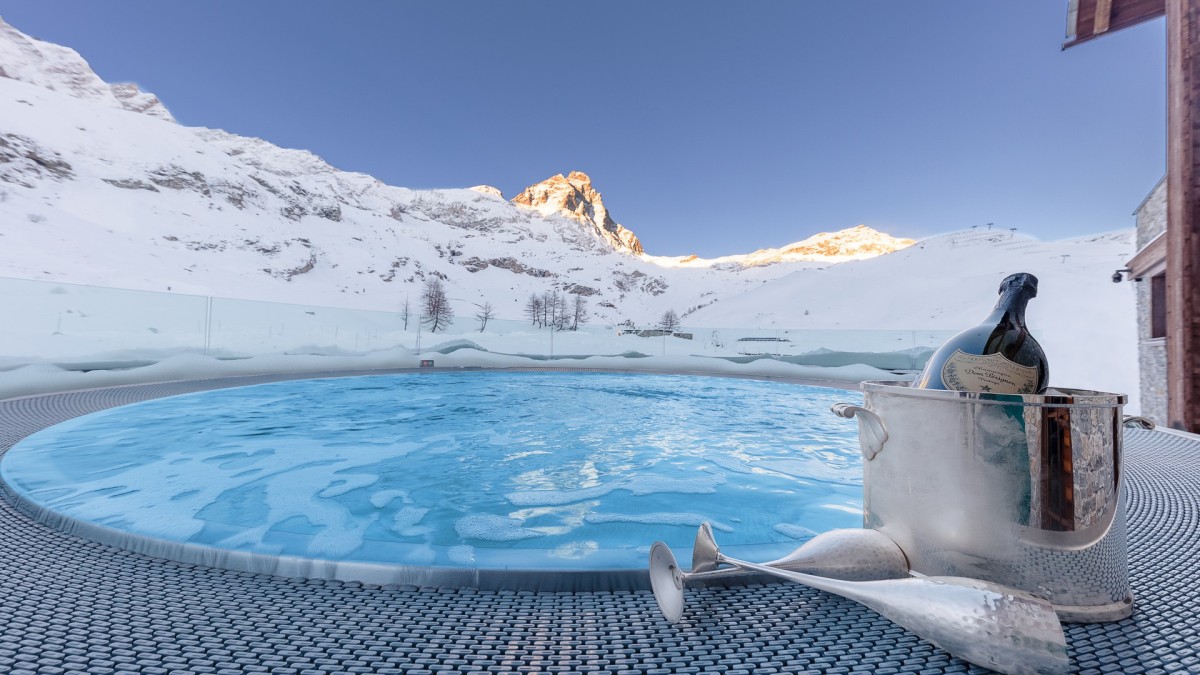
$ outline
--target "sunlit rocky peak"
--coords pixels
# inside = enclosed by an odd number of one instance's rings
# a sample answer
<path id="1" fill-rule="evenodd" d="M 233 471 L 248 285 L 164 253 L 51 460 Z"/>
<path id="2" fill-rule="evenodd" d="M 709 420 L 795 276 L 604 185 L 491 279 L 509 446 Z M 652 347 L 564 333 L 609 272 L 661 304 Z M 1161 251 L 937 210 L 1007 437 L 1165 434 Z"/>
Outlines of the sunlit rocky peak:
<path id="1" fill-rule="evenodd" d="M 566 176 L 559 174 L 529 187 L 512 199 L 513 203 L 534 209 L 545 215 L 560 215 L 568 217 L 592 228 L 597 235 L 617 249 L 634 254 L 643 254 L 642 245 L 634 233 L 614 221 L 604 205 L 601 194 L 593 188 L 590 177 L 582 171 L 572 171 Z"/>
<path id="2" fill-rule="evenodd" d="M 474 191 L 493 196 L 498 198 L 503 199 L 503 192 L 499 188 L 489 185 L 483 184 L 470 187 L 469 189 Z"/>
<path id="3" fill-rule="evenodd" d="M 815 263 L 836 263 L 871 258 L 894 252 L 912 245 L 916 240 L 897 238 L 864 225 L 859 225 L 833 233 L 823 232 L 803 240 L 777 248 L 760 249 L 748 254 L 737 254 L 708 259 L 692 255 L 677 257 L 648 257 L 651 261 L 663 266 L 700 268 L 714 266 L 760 267 L 780 263 L 810 262 Z"/>
<path id="4" fill-rule="evenodd" d="M 798 242 L 776 249 L 764 249 L 750 254 L 750 258 L 760 256 L 779 259 L 796 258 L 810 259 L 816 257 L 832 261 L 838 261 L 868 258 L 886 254 L 908 247 L 915 243 L 914 239 L 897 238 L 864 225 L 860 225 L 832 233 L 823 232 Z"/>

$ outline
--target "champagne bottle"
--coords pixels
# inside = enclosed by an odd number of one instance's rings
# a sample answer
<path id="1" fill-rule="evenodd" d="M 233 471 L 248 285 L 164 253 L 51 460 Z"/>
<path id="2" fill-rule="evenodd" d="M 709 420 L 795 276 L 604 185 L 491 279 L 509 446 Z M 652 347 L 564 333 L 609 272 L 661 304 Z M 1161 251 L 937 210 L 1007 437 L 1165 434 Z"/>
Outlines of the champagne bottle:
<path id="1" fill-rule="evenodd" d="M 1048 378 L 1048 363 L 1043 351 L 1026 326 L 1024 316 L 1027 302 L 1037 294 L 1037 278 L 1027 273 L 1018 273 L 1005 278 L 999 288 L 1000 297 L 992 312 L 979 324 L 952 337 L 931 356 L 923 371 L 912 386 L 918 388 L 1013 394 L 1041 393 L 1046 390 Z"/>

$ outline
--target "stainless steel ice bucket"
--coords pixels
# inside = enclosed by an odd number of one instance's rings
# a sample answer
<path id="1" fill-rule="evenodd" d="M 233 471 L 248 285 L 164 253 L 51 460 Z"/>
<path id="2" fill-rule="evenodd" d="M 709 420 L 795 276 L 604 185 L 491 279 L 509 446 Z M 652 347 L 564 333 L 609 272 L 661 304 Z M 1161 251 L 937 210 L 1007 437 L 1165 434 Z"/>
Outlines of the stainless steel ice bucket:
<path id="1" fill-rule="evenodd" d="M 833 410 L 838 416 L 857 417 L 864 460 L 864 525 L 889 535 L 907 555 L 912 570 L 921 574 L 974 577 L 1009 585 L 1049 599 L 1063 621 L 1094 622 L 1117 620 L 1132 614 L 1121 459 L 1124 395 L 1069 389 L 1052 389 L 1044 395 L 1016 395 L 913 389 L 901 382 L 863 382 L 864 407 L 838 403 Z"/>

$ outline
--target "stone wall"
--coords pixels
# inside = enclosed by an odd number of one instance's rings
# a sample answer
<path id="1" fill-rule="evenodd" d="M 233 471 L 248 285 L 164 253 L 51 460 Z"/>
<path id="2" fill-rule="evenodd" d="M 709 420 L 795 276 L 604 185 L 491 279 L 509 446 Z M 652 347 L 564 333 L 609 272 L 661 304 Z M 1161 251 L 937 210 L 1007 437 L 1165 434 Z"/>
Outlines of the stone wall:
<path id="1" fill-rule="evenodd" d="M 1136 295 L 1138 322 L 1141 415 L 1152 419 L 1156 424 L 1165 425 L 1167 421 L 1167 364 L 1166 343 L 1165 338 L 1151 338 L 1150 300 L 1152 283 L 1147 279 L 1137 284 Z M 1136 211 L 1136 242 L 1139 250 L 1166 230 L 1166 184 L 1164 179 L 1154 189 Z"/>
<path id="2" fill-rule="evenodd" d="M 1166 231 L 1166 183 L 1164 178 L 1155 187 L 1135 212 L 1136 220 L 1136 245 L 1139 251 L 1157 236 Z"/>

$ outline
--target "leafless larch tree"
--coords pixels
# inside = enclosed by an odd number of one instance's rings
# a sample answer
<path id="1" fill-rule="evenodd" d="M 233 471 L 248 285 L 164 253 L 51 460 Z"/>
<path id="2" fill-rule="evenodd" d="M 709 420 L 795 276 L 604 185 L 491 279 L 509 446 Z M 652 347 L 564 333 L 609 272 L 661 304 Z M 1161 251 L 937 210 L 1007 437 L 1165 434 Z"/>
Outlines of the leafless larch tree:
<path id="1" fill-rule="evenodd" d="M 441 280 L 437 278 L 431 278 L 426 281 L 421 297 L 422 309 L 422 322 L 431 332 L 435 332 L 448 326 L 453 322 L 454 314 L 447 297 Z"/>

